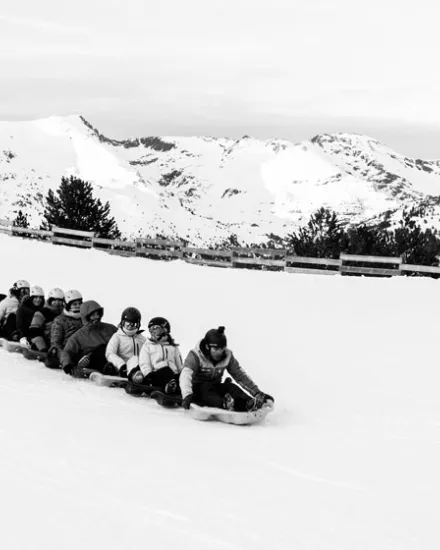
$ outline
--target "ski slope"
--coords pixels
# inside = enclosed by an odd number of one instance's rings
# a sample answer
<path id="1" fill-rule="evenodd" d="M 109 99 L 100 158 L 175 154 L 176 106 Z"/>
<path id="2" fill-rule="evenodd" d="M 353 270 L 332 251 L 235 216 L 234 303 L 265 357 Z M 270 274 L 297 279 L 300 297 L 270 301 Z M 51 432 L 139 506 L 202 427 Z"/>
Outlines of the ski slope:
<path id="1" fill-rule="evenodd" d="M 122 390 L 103 388 L 72 378 L 0 349 L 0 462 L 1 512 L 0 547 L 9 550 L 178 548 L 182 550 L 437 550 L 440 546 L 438 515 L 440 487 L 440 370 L 438 364 L 438 281 L 427 279 L 379 279 L 312 276 L 214 268 L 136 258 L 113 257 L 97 250 L 82 250 L 0 236 L 0 291 L 6 291 L 15 279 L 26 278 L 48 291 L 52 286 L 81 289 L 85 299 L 97 299 L 105 308 L 104 320 L 117 323 L 123 307 L 135 304 L 143 313 L 144 327 L 155 314 L 167 317 L 184 356 L 208 329 L 224 323 L 231 349 L 262 389 L 276 397 L 276 409 L 261 426 L 243 427 L 196 422 L 180 410 L 165 410 L 147 399 L 128 396 Z"/>

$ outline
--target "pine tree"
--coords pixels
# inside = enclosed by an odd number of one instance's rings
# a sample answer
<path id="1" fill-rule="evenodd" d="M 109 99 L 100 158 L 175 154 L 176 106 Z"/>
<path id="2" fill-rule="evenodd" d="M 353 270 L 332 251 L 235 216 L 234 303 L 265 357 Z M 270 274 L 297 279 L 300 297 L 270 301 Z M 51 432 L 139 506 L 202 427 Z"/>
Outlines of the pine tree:
<path id="1" fill-rule="evenodd" d="M 24 215 L 20 209 L 16 217 L 13 221 L 13 226 L 15 227 L 28 228 L 29 224 L 26 213 Z"/>
<path id="2" fill-rule="evenodd" d="M 70 175 L 70 178 L 62 177 L 60 186 L 56 192 L 49 190 L 46 200 L 44 215 L 45 220 L 42 226 L 45 230 L 54 226 L 70 229 L 94 231 L 98 237 L 114 239 L 120 238 L 120 233 L 114 218 L 110 216 L 110 206 L 108 201 L 103 205 L 100 199 L 93 198 L 92 184 Z"/>
<path id="3" fill-rule="evenodd" d="M 286 236 L 286 243 L 289 249 L 293 249 L 294 253 L 298 256 L 325 258 L 338 258 L 345 238 L 345 234 L 340 222 L 337 217 L 336 213 L 324 208 L 319 208 L 311 217 L 306 227 L 301 227 L 297 233 L 295 232 Z"/>

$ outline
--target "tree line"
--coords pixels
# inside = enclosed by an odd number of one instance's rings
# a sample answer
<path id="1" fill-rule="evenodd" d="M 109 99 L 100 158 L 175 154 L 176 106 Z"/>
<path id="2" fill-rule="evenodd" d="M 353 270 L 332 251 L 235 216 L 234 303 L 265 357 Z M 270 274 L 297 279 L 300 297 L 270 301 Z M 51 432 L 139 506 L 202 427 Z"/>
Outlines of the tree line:
<path id="1" fill-rule="evenodd" d="M 380 256 L 402 256 L 405 263 L 438 266 L 440 253 L 440 239 L 437 230 L 432 228 L 421 229 L 419 219 L 425 217 L 424 207 L 414 207 L 403 211 L 401 219 L 393 226 L 388 222 L 373 224 L 362 223 L 355 226 L 344 224 L 335 212 L 325 208 L 321 208 L 312 214 L 307 224 L 283 237 L 276 235 L 268 235 L 265 247 L 283 248 L 297 256 L 338 259 L 341 253 Z M 119 239 L 121 235 L 115 220 L 111 215 L 109 201 L 104 204 L 93 196 L 93 189 L 90 183 L 74 176 L 62 177 L 60 187 L 54 192 L 50 189 L 45 199 L 44 219 L 40 229 L 50 229 L 54 226 L 77 230 L 92 231 L 100 238 Z M 18 227 L 29 227 L 27 216 L 20 210 L 12 225 Z M 232 234 L 229 239 L 218 247 L 240 246 L 246 249 L 246 244 L 240 244 L 236 236 Z"/>

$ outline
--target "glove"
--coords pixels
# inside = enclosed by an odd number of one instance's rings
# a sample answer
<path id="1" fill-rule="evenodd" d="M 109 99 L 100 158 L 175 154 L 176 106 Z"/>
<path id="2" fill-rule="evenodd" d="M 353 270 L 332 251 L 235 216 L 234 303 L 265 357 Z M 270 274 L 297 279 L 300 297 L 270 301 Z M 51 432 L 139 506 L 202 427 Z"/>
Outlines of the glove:
<path id="1" fill-rule="evenodd" d="M 63 369 L 65 373 L 71 375 L 73 370 L 73 366 L 75 365 L 70 364 L 66 364 L 68 365 L 63 366 Z"/>
<path id="2" fill-rule="evenodd" d="M 182 407 L 187 410 L 190 408 L 190 404 L 192 403 L 193 399 L 193 394 L 188 394 L 182 401 Z"/>
<path id="3" fill-rule="evenodd" d="M 21 345 L 27 348 L 30 348 L 31 346 L 27 338 L 23 337 L 19 340 L 20 345 Z"/>
<path id="4" fill-rule="evenodd" d="M 56 357 L 58 354 L 58 350 L 56 346 L 53 346 L 49 349 L 48 354 L 51 357 Z"/>
<path id="5" fill-rule="evenodd" d="M 270 401 L 274 402 L 274 398 L 269 395 L 262 392 L 257 393 L 254 398 L 255 402 L 256 408 L 261 408 L 266 402 L 270 400 Z"/>
<path id="6" fill-rule="evenodd" d="M 81 368 L 87 368 L 90 364 L 90 357 L 89 355 L 85 355 L 79 360 L 77 366 Z"/>
<path id="7" fill-rule="evenodd" d="M 121 366 L 119 370 L 119 376 L 123 377 L 127 377 L 127 367 L 125 364 Z"/>
<path id="8" fill-rule="evenodd" d="M 137 371 L 139 372 L 134 373 L 132 377 L 132 382 L 136 384 L 142 384 L 144 381 L 144 377 L 141 371 Z"/>

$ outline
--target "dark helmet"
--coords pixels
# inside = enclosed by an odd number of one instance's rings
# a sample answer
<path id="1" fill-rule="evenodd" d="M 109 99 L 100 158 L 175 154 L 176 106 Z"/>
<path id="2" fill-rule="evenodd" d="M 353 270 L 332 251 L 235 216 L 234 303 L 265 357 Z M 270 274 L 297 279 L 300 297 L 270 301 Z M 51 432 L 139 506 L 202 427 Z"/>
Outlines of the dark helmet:
<path id="1" fill-rule="evenodd" d="M 122 312 L 121 317 L 121 323 L 122 325 L 123 321 L 127 321 L 133 323 L 139 328 L 141 323 L 141 314 L 139 310 L 137 308 L 133 307 L 128 307 Z"/>
<path id="2" fill-rule="evenodd" d="M 162 317 L 155 317 L 150 320 L 148 324 L 148 328 L 149 328 L 156 325 L 161 327 L 169 333 L 171 332 L 171 328 L 170 324 L 168 320 Z"/>

